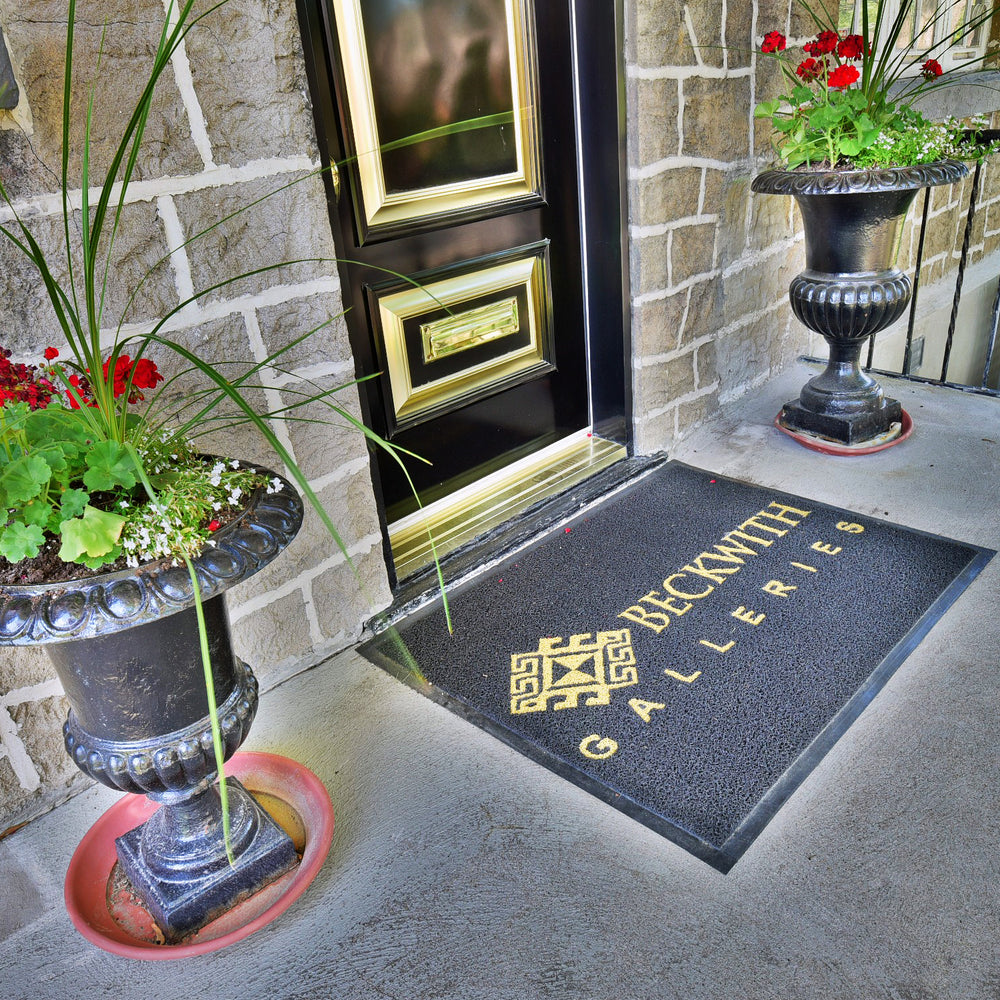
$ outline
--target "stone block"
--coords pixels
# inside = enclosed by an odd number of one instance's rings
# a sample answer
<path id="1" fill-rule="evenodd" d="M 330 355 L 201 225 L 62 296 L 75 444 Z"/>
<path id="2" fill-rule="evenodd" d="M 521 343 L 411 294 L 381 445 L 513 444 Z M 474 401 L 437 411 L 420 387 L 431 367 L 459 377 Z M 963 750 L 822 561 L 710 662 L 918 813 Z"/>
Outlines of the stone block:
<path id="1" fill-rule="evenodd" d="M 766 298 L 762 288 L 763 272 L 764 268 L 760 266 L 750 266 L 740 270 L 733 271 L 721 279 L 723 289 L 724 313 L 724 325 L 729 326 L 739 321 L 742 317 L 759 311 L 772 299 Z"/>
<path id="2" fill-rule="evenodd" d="M 727 44 L 726 52 L 727 64 L 730 68 L 742 68 L 750 65 L 753 49 L 758 40 L 752 37 L 754 5 L 750 3 L 729 2 L 727 7 L 725 36 Z"/>
<path id="3" fill-rule="evenodd" d="M 13 706 L 8 710 L 17 728 L 17 734 L 40 781 L 38 787 L 29 791 L 18 778 L 9 760 L 0 757 L 0 832 L 36 817 L 67 798 L 71 794 L 91 783 L 79 770 L 64 749 L 62 731 L 68 708 L 65 698 L 59 695 Z"/>
<path id="4" fill-rule="evenodd" d="M 721 45 L 724 10 L 723 0 L 697 0 L 686 5 L 686 13 L 690 23 L 687 32 L 688 44 L 692 46 L 695 60 L 707 66 L 721 68 L 725 62 L 725 53 Z M 686 63 L 690 60 L 682 48 Z M 698 49 L 693 48 L 696 40 Z"/>
<path id="5" fill-rule="evenodd" d="M 633 57 L 642 67 L 655 67 L 673 65 L 691 65 L 695 63 L 695 57 L 684 22 L 683 5 L 679 0 L 636 0 L 634 7 L 633 31 L 628 32 L 629 37 L 635 40 L 631 43 Z"/>
<path id="6" fill-rule="evenodd" d="M 323 635 L 328 638 L 343 638 L 345 642 L 353 641 L 360 637 L 364 625 L 375 609 L 383 609 L 391 603 L 392 597 L 381 546 L 375 546 L 371 551 L 353 560 L 353 568 L 345 563 L 332 568 L 312 581 L 311 588 L 313 603 Z"/>
<path id="7" fill-rule="evenodd" d="M 751 193 L 750 198 L 751 216 L 749 234 L 749 250 L 767 251 L 775 244 L 792 236 L 796 229 L 801 228 L 801 221 L 796 209 L 793 220 L 790 214 L 794 201 L 790 197 L 779 195 Z"/>
<path id="8" fill-rule="evenodd" d="M 695 363 L 695 354 L 693 350 L 667 361 L 645 366 L 637 373 L 636 386 L 637 411 L 649 413 L 664 409 L 681 397 L 693 393 L 696 388 Z"/>
<path id="9" fill-rule="evenodd" d="M 736 260 L 744 253 L 747 243 L 747 215 L 751 198 L 750 177 L 743 173 L 715 171 L 707 171 L 706 200 L 705 211 L 717 213 L 718 266 L 723 269 Z"/>
<path id="10" fill-rule="evenodd" d="M 759 318 L 733 332 L 718 338 L 716 342 L 718 376 L 720 381 L 719 393 L 722 398 L 731 397 L 770 371 L 770 354 L 774 337 L 781 337 L 783 332 L 772 316 L 768 315 Z"/>
<path id="11" fill-rule="evenodd" d="M 679 343 L 689 293 L 685 291 L 662 298 L 644 302 L 636 308 L 633 314 L 633 355 L 640 358 L 653 356 L 675 350 Z"/>
<path id="12" fill-rule="evenodd" d="M 676 286 L 693 277 L 711 272 L 715 265 L 715 245 L 716 223 L 705 223 L 694 225 L 683 226 L 673 231 L 671 245 L 671 285 Z"/>
<path id="13" fill-rule="evenodd" d="M 135 203 L 125 207 L 116 232 L 109 264 L 102 327 L 114 328 L 121 319 L 130 322 L 160 318 L 177 303 L 172 274 L 166 257 L 168 248 L 153 204 Z M 27 257 L 7 240 L 0 242 L 0 267 L 15 293 L 0 299 L 0 328 L 8 331 L 3 341 L 17 353 L 40 354 L 46 345 L 65 343 L 39 272 Z M 23 221 L 42 250 L 52 277 L 67 293 L 70 287 L 62 216 L 26 214 Z M 79 215 L 74 213 L 70 221 L 74 265 L 79 275 L 81 257 Z M 111 235 L 113 219 L 109 218 L 103 232 L 101 262 L 97 275 L 98 292 L 103 279 L 107 240 Z"/>
<path id="14" fill-rule="evenodd" d="M 91 82 L 96 81 L 90 144 L 91 185 L 103 179 L 149 73 L 164 17 L 163 8 L 136 0 L 87 1 L 78 5 L 75 38 L 69 171 L 72 187 L 79 188 L 86 114 Z M 5 36 L 19 66 L 19 85 L 30 107 L 33 130 L 29 140 L 15 132 L 0 133 L 0 147 L 14 154 L 14 160 L 5 159 L 5 182 L 18 198 L 56 189 L 60 172 L 67 8 L 65 2 L 34 0 L 29 4 L 11 5 L 3 24 Z M 158 84 L 136 168 L 137 179 L 190 173 L 201 169 L 201 161 L 191 140 L 189 123 L 169 67 Z M 97 70 L 97 56 L 105 23 L 113 27 L 104 34 L 99 76 Z"/>
<path id="15" fill-rule="evenodd" d="M 678 104 L 678 82 L 671 79 L 636 79 L 629 82 L 629 131 L 630 161 L 641 167 L 678 154 L 679 150 Z"/>
<path id="16" fill-rule="evenodd" d="M 234 594 L 234 598 L 242 602 L 248 600 L 250 594 L 265 594 L 287 585 L 304 573 L 308 574 L 324 562 L 339 555 L 340 548 L 307 500 L 303 527 L 284 553 L 244 585 L 248 589 Z M 359 471 L 352 471 L 319 492 L 318 498 L 345 546 L 349 549 L 364 538 L 379 535 L 381 530 L 373 495 L 370 474 L 366 466 Z"/>
<path id="17" fill-rule="evenodd" d="M 661 235 L 645 237 L 637 241 L 638 260 L 634 265 L 633 279 L 635 288 L 642 294 L 664 290 L 670 286 L 669 267 L 669 246 L 671 234 L 669 232 Z"/>
<path id="18" fill-rule="evenodd" d="M 323 401 L 317 401 L 301 407 L 287 424 L 297 464 L 308 479 L 313 480 L 326 476 L 347 462 L 352 461 L 366 454 L 364 439 L 360 431 Z M 360 421 L 361 417 L 357 386 L 349 385 L 329 396 L 329 402 Z M 298 383 L 281 390 L 287 406 L 295 403 L 297 386 L 301 386 L 301 391 L 315 393 L 316 385 Z"/>
<path id="19" fill-rule="evenodd" d="M 947 254 L 960 250 L 963 232 L 959 225 L 958 211 L 949 211 L 936 216 L 928 221 L 925 237 L 924 253 L 925 259 L 933 258 L 943 253 Z"/>
<path id="20" fill-rule="evenodd" d="M 281 368 L 293 370 L 305 366 L 332 363 L 353 364 L 342 298 L 336 293 L 329 293 L 285 302 L 258 309 L 258 323 L 266 349 L 270 354 L 308 334 L 306 338 L 278 358 L 277 363 Z"/>
<path id="21" fill-rule="evenodd" d="M 699 426 L 717 414 L 719 410 L 718 394 L 712 391 L 693 400 L 679 403 L 676 421 L 677 419 L 678 438 L 683 439 Z"/>
<path id="22" fill-rule="evenodd" d="M 717 364 L 717 353 L 714 339 L 700 344 L 695 351 L 695 370 L 696 374 L 695 389 L 702 389 L 714 383 L 718 379 Z"/>
<path id="23" fill-rule="evenodd" d="M 303 593 L 299 591 L 280 598 L 234 621 L 232 630 L 235 653 L 249 664 L 263 687 L 280 666 L 305 658 L 312 649 L 312 636 L 306 612 Z M 266 712 L 266 700 L 260 710 Z"/>
<path id="24" fill-rule="evenodd" d="M 651 177 L 644 177 L 634 181 L 630 201 L 634 212 L 633 221 L 638 225 L 649 226 L 669 223 L 675 219 L 698 215 L 702 176 L 702 169 L 687 167 L 665 170 Z"/>
<path id="25" fill-rule="evenodd" d="M 334 249 L 322 180 L 309 174 L 290 175 L 281 174 L 250 182 L 192 192 L 174 198 L 183 230 L 190 236 L 210 226 L 215 226 L 188 248 L 195 291 L 223 282 L 232 282 L 204 297 L 206 302 L 258 293 L 265 288 L 337 275 Z M 260 273 L 241 278 L 252 270 Z M 298 177 L 298 182 L 289 187 L 285 186 Z"/>
<path id="26" fill-rule="evenodd" d="M 43 645 L 29 646 L 7 647 L 0 658 L 0 692 L 8 692 L 15 689 L 28 687 L 54 679 L 56 675 L 48 655 Z"/>
<path id="27" fill-rule="evenodd" d="M 750 82 L 748 78 L 739 77 L 734 79 L 690 78 L 683 82 L 683 130 L 681 152 L 686 155 L 710 158 L 726 162 L 745 159 L 750 151 L 749 120 L 750 110 Z"/>
<path id="28" fill-rule="evenodd" d="M 713 278 L 693 284 L 688 291 L 688 309 L 681 341 L 682 346 L 705 336 L 713 334 L 725 324 L 727 312 L 723 294 L 723 282 L 718 278 Z"/>
<path id="29" fill-rule="evenodd" d="M 18 784 L 8 761 L 0 758 L 0 840 L 7 833 L 41 816 L 92 785 L 92 781 L 81 772 L 64 752 L 67 772 L 64 779 L 57 781 L 54 785 L 42 784 L 32 792 L 25 792 Z M 85 831 L 80 830 L 81 838 Z"/>
<path id="30" fill-rule="evenodd" d="M 654 416 L 645 416 L 638 420 L 635 427 L 635 447 L 637 454 L 644 455 L 655 454 L 659 452 L 669 452 L 675 440 L 675 425 L 677 414 L 675 409 L 671 408 Z"/>
<path id="31" fill-rule="evenodd" d="M 223 10 L 217 12 L 189 34 L 186 45 L 196 94 L 205 117 L 214 160 L 217 164 L 238 165 L 265 157 L 318 156 L 295 4 L 266 0 L 231 0 Z M 221 65 L 237 66 L 241 85 L 233 87 L 231 75 L 218 72 Z"/>

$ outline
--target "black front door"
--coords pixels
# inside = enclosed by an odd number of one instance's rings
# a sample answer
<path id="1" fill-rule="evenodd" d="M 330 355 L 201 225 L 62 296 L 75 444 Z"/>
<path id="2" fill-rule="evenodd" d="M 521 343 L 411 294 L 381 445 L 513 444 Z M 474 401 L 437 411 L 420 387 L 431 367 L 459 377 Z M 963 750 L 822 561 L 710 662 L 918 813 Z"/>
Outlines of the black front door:
<path id="1" fill-rule="evenodd" d="M 594 423 L 587 330 L 599 310 L 606 325 L 609 305 L 588 300 L 580 151 L 605 140 L 618 143 L 613 3 L 591 3 L 583 15 L 567 0 L 301 0 L 304 34 L 313 63 L 313 87 L 324 157 L 341 164 L 332 198 L 353 346 L 360 374 L 380 374 L 363 385 L 366 422 L 385 437 L 428 460 L 407 465 L 422 502 L 428 503 Z M 599 409 L 615 412 L 621 434 L 624 393 L 620 255 L 601 258 L 619 277 L 596 276 L 595 287 L 611 287 L 611 364 Z M 612 92 L 603 97 L 604 124 L 589 116 L 585 135 L 578 134 L 578 107 L 593 91 L 576 86 L 575 59 L 589 43 L 610 53 Z M 405 476 L 393 460 L 380 456 L 377 475 L 389 523 L 416 506 Z M 612 238 L 620 221 L 617 161 L 612 155 L 614 177 L 590 180 L 601 210 L 613 216 Z M 580 22 L 586 22 L 590 42 L 579 43 Z M 599 40 L 602 17 L 613 41 Z"/>

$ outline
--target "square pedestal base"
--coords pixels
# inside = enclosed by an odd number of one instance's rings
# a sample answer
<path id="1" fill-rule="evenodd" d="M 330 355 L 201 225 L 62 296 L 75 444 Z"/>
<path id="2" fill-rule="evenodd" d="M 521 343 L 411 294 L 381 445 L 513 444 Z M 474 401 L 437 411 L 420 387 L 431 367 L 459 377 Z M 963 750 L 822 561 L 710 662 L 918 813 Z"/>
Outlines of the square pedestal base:
<path id="1" fill-rule="evenodd" d="M 792 430 L 818 434 L 846 445 L 854 445 L 869 441 L 887 432 L 893 423 L 902 422 L 902 408 L 898 400 L 885 398 L 878 409 L 854 414 L 843 414 L 817 413 L 802 407 L 798 399 L 786 403 L 779 418 L 782 424 Z"/>
<path id="2" fill-rule="evenodd" d="M 145 865 L 140 849 L 144 824 L 115 839 L 119 862 L 127 877 L 169 942 L 175 942 L 195 931 L 264 887 L 295 866 L 298 857 L 291 839 L 235 779 L 229 779 L 227 783 L 231 791 L 234 787 L 247 797 L 258 812 L 256 834 L 246 848 L 237 854 L 233 867 L 226 863 L 215 865 L 202 877 L 178 882 L 159 879 Z"/>

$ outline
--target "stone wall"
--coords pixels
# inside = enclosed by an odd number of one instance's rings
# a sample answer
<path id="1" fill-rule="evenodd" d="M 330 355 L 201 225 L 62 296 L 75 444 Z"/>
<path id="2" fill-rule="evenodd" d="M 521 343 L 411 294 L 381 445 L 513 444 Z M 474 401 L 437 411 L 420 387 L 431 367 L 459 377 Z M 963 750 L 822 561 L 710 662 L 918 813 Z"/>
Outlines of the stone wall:
<path id="1" fill-rule="evenodd" d="M 113 264 L 106 327 L 109 340 L 129 296 L 147 271 L 153 271 L 125 316 L 124 332 L 141 331 L 197 291 L 250 269 L 301 257 L 319 260 L 265 273 L 214 292 L 181 311 L 166 327 L 171 336 L 221 363 L 255 361 L 342 312 L 324 185 L 313 173 L 319 162 L 294 4 L 274 0 L 234 0 L 191 33 L 162 81 L 135 182 L 128 194 Z M 359 434 L 339 419 L 313 411 L 324 423 L 289 424 L 278 432 L 339 526 L 362 583 L 312 515 L 288 552 L 229 596 L 238 653 L 255 667 L 264 689 L 356 639 L 365 620 L 390 600 L 366 448 Z M 61 96 L 67 10 L 66 0 L 0 1 L 0 17 L 21 91 L 20 107 L 0 117 L 0 169 L 16 210 L 47 248 L 60 233 Z M 67 708 L 44 652 L 7 648 L 0 659 L 0 833 L 58 801 L 83 780 L 61 748 L 61 725 Z M 80 177 L 84 103 L 106 24 L 93 119 L 93 176 L 100 178 L 147 71 L 165 15 L 162 0 L 89 0 L 80 4 L 75 58 L 77 115 L 73 132 L 70 176 Z M 42 349 L 63 339 L 30 266 L 10 245 L 0 248 L 0 330 L 17 360 L 39 360 Z M 340 384 L 354 377 L 345 325 L 336 319 L 288 357 L 289 373 L 265 375 L 259 397 L 263 408 L 286 406 L 314 384 Z M 199 441 L 206 449 L 264 462 L 275 461 L 249 431 L 226 432 Z M 359 412 L 353 386 L 336 397 L 350 411 Z M 185 246 L 185 242 L 223 218 L 219 227 Z M 244 213 L 231 214 L 271 192 L 277 192 Z M 176 362 L 159 357 L 165 371 Z"/>
<path id="2" fill-rule="evenodd" d="M 800 43 L 815 32 L 792 0 L 628 0 L 626 11 L 626 67 L 629 116 L 628 134 L 635 430 L 636 449 L 644 454 L 665 450 L 727 403 L 758 387 L 804 352 L 826 357 L 826 345 L 794 319 L 785 297 L 789 281 L 805 264 L 801 228 L 792 198 L 750 194 L 750 180 L 771 158 L 767 123 L 753 120 L 753 106 L 778 91 L 777 67 L 754 50 L 765 32 L 776 28 Z M 921 279 L 927 294 L 920 306 L 929 309 L 937 300 L 931 290 L 953 288 L 971 181 L 933 191 Z M 985 169 L 969 262 L 989 261 L 998 251 L 1000 176 L 994 159 Z M 992 78 L 988 87 L 969 88 L 951 111 L 991 112 L 1000 107 L 1000 88 Z M 905 232 L 899 266 L 910 269 L 915 258 L 919 211 L 913 211 Z"/>
<path id="3" fill-rule="evenodd" d="M 635 442 L 638 453 L 669 451 L 682 436 L 806 352 L 823 353 L 787 307 L 786 287 L 803 262 L 801 231 L 791 199 L 750 195 L 750 179 L 769 157 L 766 128 L 752 119 L 754 103 L 774 90 L 774 66 L 755 55 L 754 42 L 773 27 L 804 38 L 809 28 L 792 20 L 792 0 L 626 0 L 625 6 Z M 123 218 L 110 305 L 121 308 L 145 271 L 153 271 L 126 317 L 126 332 L 140 330 L 200 289 L 246 269 L 304 256 L 323 260 L 272 271 L 213 293 L 171 319 L 169 333 L 220 361 L 255 361 L 340 312 L 341 302 L 323 185 L 312 173 L 318 159 L 294 4 L 277 0 L 229 0 L 228 7 L 192 33 L 164 80 Z M 230 596 L 239 652 L 254 665 L 265 689 L 356 639 L 363 622 L 390 599 L 366 449 L 356 432 L 336 423 L 292 425 L 278 431 L 339 525 L 361 582 L 312 517 L 284 556 Z M 48 246 L 60 229 L 59 177 L 66 0 L 0 1 L 0 16 L 21 90 L 20 106 L 0 115 L 0 170 L 19 213 Z M 60 801 L 84 780 L 62 751 L 60 728 L 67 707 L 43 651 L 5 650 L 0 661 L 0 833 Z M 85 0 L 79 14 L 76 100 L 84 100 L 107 23 L 93 129 L 96 170 L 107 162 L 162 25 L 164 0 Z M 0 248 L 0 328 L 18 360 L 31 360 L 60 337 L 35 277 L 11 247 Z M 344 381 L 354 373 L 345 325 L 335 320 L 289 357 L 291 373 L 267 377 L 258 396 L 264 408 L 280 407 L 313 380 Z M 925 289 L 946 286 L 955 269 L 969 182 L 934 192 L 922 275 Z M 993 163 L 987 169 L 971 250 L 973 264 L 988 273 L 1000 242 L 1000 175 Z M 248 434 L 216 436 L 215 449 L 266 463 L 270 456 Z M 79 173 L 82 127 L 76 121 L 70 168 Z M 916 252 L 912 221 L 904 235 L 904 267 Z M 185 241 L 221 219 L 219 227 L 188 245 Z M 357 393 L 350 388 L 343 402 L 356 413 Z M 274 191 L 247 213 L 230 214 Z"/>

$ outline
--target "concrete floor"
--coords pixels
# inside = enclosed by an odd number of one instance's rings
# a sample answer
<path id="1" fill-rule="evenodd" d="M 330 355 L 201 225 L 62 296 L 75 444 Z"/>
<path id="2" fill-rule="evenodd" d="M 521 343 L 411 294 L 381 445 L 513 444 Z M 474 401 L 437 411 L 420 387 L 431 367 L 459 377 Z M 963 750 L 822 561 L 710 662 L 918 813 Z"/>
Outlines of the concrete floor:
<path id="1" fill-rule="evenodd" d="M 269 927 L 225 951 L 180 963 L 133 962 L 103 953 L 76 934 L 62 906 L 62 879 L 80 836 L 118 796 L 96 787 L 0 843 L 0 994 L 4 999 L 241 997 L 274 1000 L 500 998 L 824 1000 L 985 1000 L 1000 996 L 1000 870 L 996 825 L 1000 807 L 1000 630 L 997 626 L 1000 560 L 996 558 L 925 639 L 729 874 L 721 874 L 347 652 L 266 694 L 247 747 L 291 756 L 314 770 L 328 787 L 338 815 L 333 847 L 323 871 L 301 901 Z M 805 450 L 769 427 L 773 414 L 807 376 L 801 367 L 768 384 L 723 421 L 696 434 L 674 456 L 695 465 L 986 546 L 1000 548 L 1000 400 L 890 382 L 917 429 L 903 446 L 866 458 L 830 458 Z"/>

